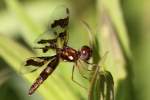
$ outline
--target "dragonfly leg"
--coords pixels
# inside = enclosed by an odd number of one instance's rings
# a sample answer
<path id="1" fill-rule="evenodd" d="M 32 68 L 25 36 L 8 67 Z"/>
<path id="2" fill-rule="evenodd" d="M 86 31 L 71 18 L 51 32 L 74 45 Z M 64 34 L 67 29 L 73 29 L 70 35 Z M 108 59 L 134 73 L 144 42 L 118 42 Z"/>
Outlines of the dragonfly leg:
<path id="1" fill-rule="evenodd" d="M 89 78 L 88 78 L 81 73 L 83 72 L 81 72 L 79 67 L 76 63 L 76 65 L 81 76 L 86 79 L 89 80 Z"/>
<path id="2" fill-rule="evenodd" d="M 91 72 L 95 71 L 92 69 L 87 69 L 89 68 L 84 66 L 81 68 L 83 68 L 88 71 Z M 95 66 L 96 66 L 96 64 L 90 63 L 86 61 L 84 61 L 85 63 L 92 66 L 92 67 Z M 79 61 L 80 63 L 80 60 Z"/>
<path id="3" fill-rule="evenodd" d="M 88 89 L 85 87 L 75 80 L 74 79 L 74 72 L 75 66 L 73 66 L 72 71 L 72 78 L 71 76 L 72 81 L 81 87 L 85 89 Z"/>

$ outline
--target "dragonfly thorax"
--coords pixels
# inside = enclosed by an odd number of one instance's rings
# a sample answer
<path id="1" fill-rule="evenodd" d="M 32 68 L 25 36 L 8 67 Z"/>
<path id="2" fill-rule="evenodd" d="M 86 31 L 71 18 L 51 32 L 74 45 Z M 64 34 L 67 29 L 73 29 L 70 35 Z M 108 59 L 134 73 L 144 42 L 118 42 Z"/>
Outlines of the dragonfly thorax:
<path id="1" fill-rule="evenodd" d="M 81 51 L 78 51 L 70 47 L 66 46 L 64 48 L 59 51 L 59 54 L 61 58 L 65 61 L 72 61 L 70 62 L 75 61 L 77 61 L 79 58 L 85 61 L 91 58 L 92 54 L 92 49 L 90 47 L 86 46 L 82 46 L 80 50 Z"/>
<path id="2" fill-rule="evenodd" d="M 63 60 L 66 61 L 72 61 L 70 62 L 78 60 L 79 56 L 79 52 L 74 49 L 70 47 L 66 46 L 67 47 L 64 47 L 61 51 L 60 55 Z"/>

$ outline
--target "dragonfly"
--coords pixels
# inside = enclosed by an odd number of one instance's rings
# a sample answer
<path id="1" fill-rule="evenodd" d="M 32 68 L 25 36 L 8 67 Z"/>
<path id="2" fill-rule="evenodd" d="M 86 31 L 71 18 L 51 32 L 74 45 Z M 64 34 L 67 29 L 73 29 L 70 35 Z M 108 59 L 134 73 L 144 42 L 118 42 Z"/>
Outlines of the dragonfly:
<path id="1" fill-rule="evenodd" d="M 46 33 L 46 38 L 42 38 L 42 36 L 35 42 L 41 47 L 33 47 L 36 49 L 40 49 L 44 53 L 49 52 L 47 51 L 51 50 L 55 51 L 55 54 L 51 56 L 47 56 L 31 57 L 25 61 L 25 67 L 31 67 L 31 65 L 33 69 L 30 71 L 34 71 L 43 66 L 46 66 L 41 72 L 34 82 L 31 86 L 28 93 L 30 95 L 32 95 L 45 80 L 52 74 L 57 67 L 60 61 L 62 61 L 73 62 L 74 64 L 72 70 L 72 80 L 78 84 L 80 84 L 74 80 L 74 69 L 77 68 L 78 68 L 81 75 L 85 78 L 87 78 L 80 72 L 81 62 L 84 63 L 89 64 L 88 61 L 92 56 L 92 51 L 91 47 L 86 45 L 82 46 L 80 50 L 76 50 L 68 45 L 69 34 L 68 30 L 69 18 L 69 9 L 67 8 L 64 9 L 60 9 L 61 12 L 62 10 L 64 14 L 62 18 L 53 20 L 51 24 L 48 25 L 48 28 L 44 34 L 45 35 Z"/>

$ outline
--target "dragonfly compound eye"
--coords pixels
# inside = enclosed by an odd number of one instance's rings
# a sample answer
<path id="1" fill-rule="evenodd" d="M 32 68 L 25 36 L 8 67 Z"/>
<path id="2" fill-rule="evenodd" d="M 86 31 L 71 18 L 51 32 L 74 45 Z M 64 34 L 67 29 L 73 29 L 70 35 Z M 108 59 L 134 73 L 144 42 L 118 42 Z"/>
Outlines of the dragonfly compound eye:
<path id="1" fill-rule="evenodd" d="M 83 60 L 88 60 L 92 55 L 92 49 L 90 47 L 86 46 L 82 46 L 81 50 L 80 51 L 80 58 Z"/>

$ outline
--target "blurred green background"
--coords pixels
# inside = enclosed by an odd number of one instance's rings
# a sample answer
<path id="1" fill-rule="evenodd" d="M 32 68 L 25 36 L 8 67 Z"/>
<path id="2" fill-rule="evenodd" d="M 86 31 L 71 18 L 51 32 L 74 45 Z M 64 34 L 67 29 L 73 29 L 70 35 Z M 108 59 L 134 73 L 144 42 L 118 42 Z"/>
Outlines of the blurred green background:
<path id="1" fill-rule="evenodd" d="M 108 59 L 105 65 L 107 70 L 111 72 L 114 78 L 115 90 L 115 100 L 150 100 L 150 81 L 149 77 L 150 67 L 150 13 L 150 0 L 82 0 L 16 0 L 0 0 L 0 100 L 69 100 L 87 100 L 88 95 L 87 91 L 86 91 L 71 81 L 71 72 L 72 64 L 68 63 L 61 63 L 57 69 L 53 74 L 38 90 L 34 95 L 30 96 L 27 95 L 29 87 L 38 75 L 40 71 L 26 75 L 19 74 L 20 69 L 23 65 L 23 61 L 27 58 L 35 55 L 36 53 L 32 50 L 33 43 L 36 39 L 45 29 L 45 27 L 49 20 L 52 12 L 53 12 L 55 7 L 57 7 L 61 5 L 65 5 L 70 8 L 71 16 L 71 23 L 69 29 L 70 32 L 69 37 L 69 45 L 77 49 L 77 50 L 83 45 L 88 44 L 88 36 L 82 25 L 80 23 L 81 19 L 86 21 L 91 27 L 93 31 L 97 36 L 99 40 L 100 50 L 100 54 L 103 55 L 107 51 L 111 53 L 107 57 Z M 88 83 L 77 76 L 76 78 L 84 84 Z"/>

